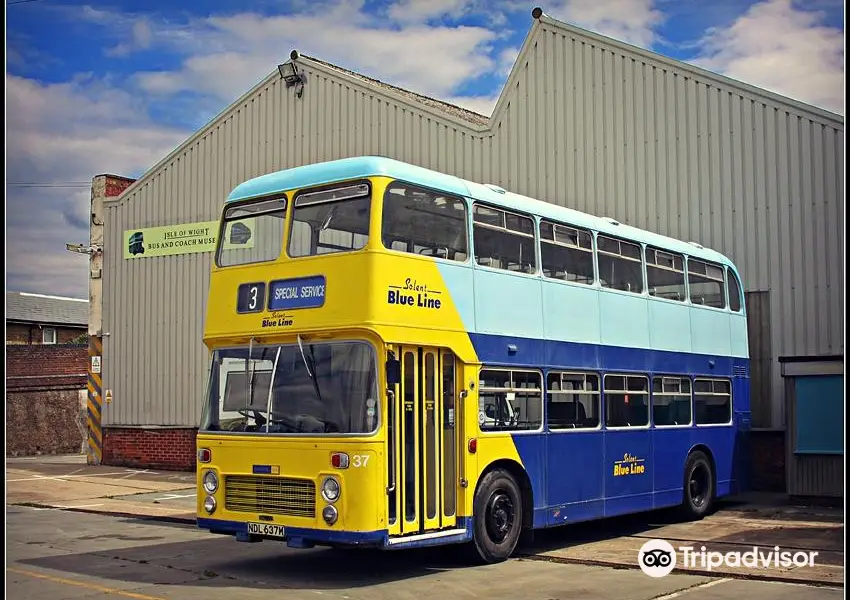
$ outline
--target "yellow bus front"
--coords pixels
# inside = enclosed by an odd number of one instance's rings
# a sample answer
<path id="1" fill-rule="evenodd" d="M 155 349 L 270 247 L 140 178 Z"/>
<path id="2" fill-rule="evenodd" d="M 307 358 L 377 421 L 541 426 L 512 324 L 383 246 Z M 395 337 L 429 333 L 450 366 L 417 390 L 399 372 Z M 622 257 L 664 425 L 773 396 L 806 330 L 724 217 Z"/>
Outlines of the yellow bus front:
<path id="1" fill-rule="evenodd" d="M 223 345 L 214 349 L 204 412 L 198 436 L 198 525 L 213 532 L 235 535 L 238 540 L 285 539 L 290 546 L 335 545 L 384 545 L 387 539 L 384 440 L 378 390 L 385 387 L 379 367 L 379 341 L 366 334 L 327 339 L 305 339 L 298 335 L 267 341 Z"/>

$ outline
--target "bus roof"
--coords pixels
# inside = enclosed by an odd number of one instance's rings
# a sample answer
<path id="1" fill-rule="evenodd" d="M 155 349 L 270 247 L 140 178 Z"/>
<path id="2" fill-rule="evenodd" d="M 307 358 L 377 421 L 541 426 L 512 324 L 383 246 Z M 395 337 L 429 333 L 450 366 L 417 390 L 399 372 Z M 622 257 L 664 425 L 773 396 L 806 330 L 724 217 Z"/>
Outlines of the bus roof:
<path id="1" fill-rule="evenodd" d="M 389 158 L 376 156 L 360 156 L 306 165 L 267 174 L 246 181 L 238 185 L 227 198 L 227 202 L 251 198 L 323 184 L 375 176 L 384 176 L 463 196 L 505 209 L 529 213 L 545 218 L 594 230 L 600 233 L 624 238 L 703 259 L 717 262 L 735 268 L 731 260 L 719 252 L 705 247 L 616 222 L 612 219 L 600 217 L 507 191 L 502 192 L 496 185 L 492 187 Z"/>

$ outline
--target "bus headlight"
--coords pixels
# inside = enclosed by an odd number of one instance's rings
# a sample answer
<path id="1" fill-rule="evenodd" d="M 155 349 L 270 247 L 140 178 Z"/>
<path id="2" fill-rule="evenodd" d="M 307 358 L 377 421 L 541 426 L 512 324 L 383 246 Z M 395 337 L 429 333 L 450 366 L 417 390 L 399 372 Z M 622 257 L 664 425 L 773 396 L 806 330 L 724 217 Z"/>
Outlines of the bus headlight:
<path id="1" fill-rule="evenodd" d="M 212 494 L 216 492 L 218 488 L 219 483 L 218 478 L 215 472 L 211 470 L 207 470 L 203 476 L 203 485 L 204 489 L 207 493 Z"/>
<path id="2" fill-rule="evenodd" d="M 332 503 L 336 502 L 340 495 L 340 485 L 336 478 L 330 477 L 326 477 L 323 481 L 321 487 L 321 492 L 322 496 L 327 502 Z"/>
<path id="3" fill-rule="evenodd" d="M 216 509 L 216 502 L 214 496 L 207 496 L 204 501 L 204 508 L 208 514 L 212 514 Z"/>
<path id="4" fill-rule="evenodd" d="M 338 512 L 335 506 L 329 505 L 324 508 L 322 512 L 322 516 L 325 521 L 329 525 L 333 525 L 337 521 L 338 517 Z"/>

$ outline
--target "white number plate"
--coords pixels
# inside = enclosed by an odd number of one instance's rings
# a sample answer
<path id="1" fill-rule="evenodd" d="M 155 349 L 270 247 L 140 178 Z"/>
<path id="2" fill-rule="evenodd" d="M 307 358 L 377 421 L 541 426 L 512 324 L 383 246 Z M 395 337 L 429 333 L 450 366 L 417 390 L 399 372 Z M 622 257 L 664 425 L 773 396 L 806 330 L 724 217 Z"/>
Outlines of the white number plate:
<path id="1" fill-rule="evenodd" d="M 249 534 L 254 534 L 281 538 L 285 537 L 285 531 L 283 526 L 275 524 L 251 522 L 247 524 Z"/>

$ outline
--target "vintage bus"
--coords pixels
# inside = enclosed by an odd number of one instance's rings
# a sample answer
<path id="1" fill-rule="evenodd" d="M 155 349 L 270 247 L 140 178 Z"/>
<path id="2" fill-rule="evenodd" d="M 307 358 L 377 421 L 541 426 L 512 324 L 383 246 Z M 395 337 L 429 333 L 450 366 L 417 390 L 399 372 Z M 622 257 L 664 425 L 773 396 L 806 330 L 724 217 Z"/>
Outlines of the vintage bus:
<path id="1" fill-rule="evenodd" d="M 252 179 L 234 188 L 223 208 L 219 243 L 211 273 L 204 340 L 212 354 L 209 381 L 197 441 L 198 527 L 244 541 L 280 540 L 292 547 L 367 546 L 394 549 L 463 542 L 484 562 L 504 561 L 536 529 L 666 507 L 679 507 L 686 518 L 701 518 L 718 498 L 740 490 L 746 482 L 745 448 L 750 419 L 747 329 L 742 285 L 734 264 L 718 252 L 584 213 L 382 157 L 356 157 L 289 169 Z"/>

